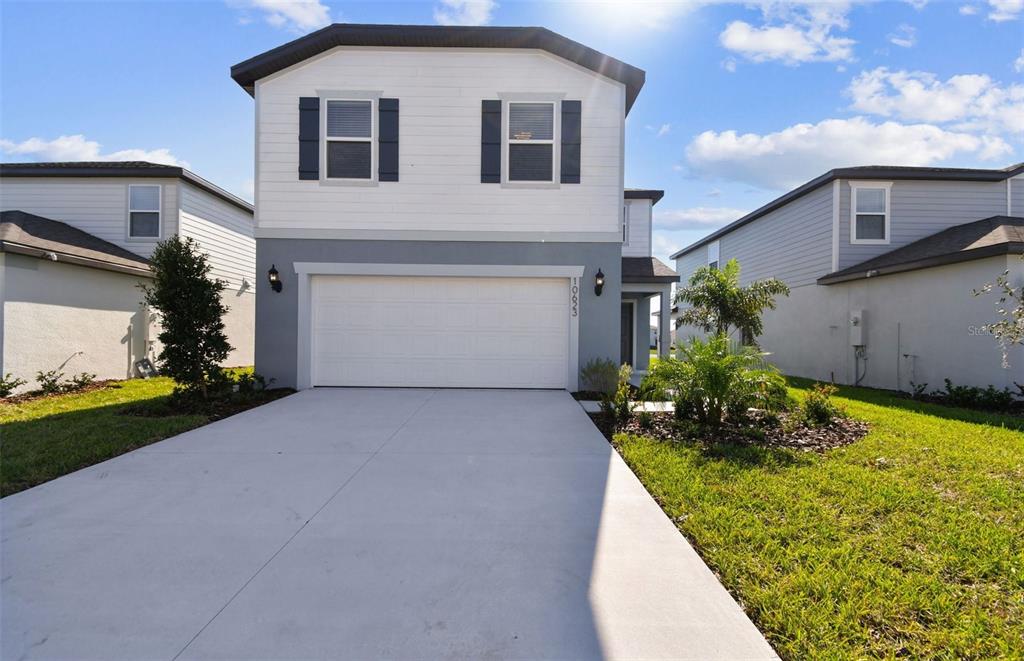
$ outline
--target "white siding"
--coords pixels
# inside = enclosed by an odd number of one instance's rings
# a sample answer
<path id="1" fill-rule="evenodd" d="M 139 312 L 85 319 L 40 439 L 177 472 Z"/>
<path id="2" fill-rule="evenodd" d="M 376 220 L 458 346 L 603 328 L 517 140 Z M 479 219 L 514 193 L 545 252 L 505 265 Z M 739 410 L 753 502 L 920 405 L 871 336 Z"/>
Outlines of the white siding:
<path id="1" fill-rule="evenodd" d="M 505 51 L 489 49 L 376 49 L 340 48 L 257 83 L 257 225 L 258 229 L 304 229 L 531 232 L 599 232 L 614 236 L 621 232 L 624 86 L 540 51 Z M 370 186 L 351 186 L 298 180 L 298 98 L 327 90 L 369 91 L 400 100 L 400 181 Z M 519 93 L 552 94 L 582 101 L 582 183 L 548 188 L 516 188 L 480 183 L 481 101 Z"/>
<path id="2" fill-rule="evenodd" d="M 1010 198 L 1010 215 L 1018 217 L 1024 217 L 1024 175 L 1019 175 L 1009 180 L 1011 189 Z"/>
<path id="3" fill-rule="evenodd" d="M 157 240 L 127 239 L 127 210 L 128 188 L 129 184 L 160 184 L 162 188 L 162 239 L 177 232 L 178 188 L 177 179 L 82 178 L 49 177 L 31 178 L 0 178 L 0 210 L 18 210 L 63 222 L 145 257 L 150 257 Z"/>
<path id="4" fill-rule="evenodd" d="M 644 257 L 651 256 L 651 215 L 652 205 L 649 199 L 631 200 L 625 200 L 626 209 L 628 214 L 628 242 L 623 247 L 623 255 L 633 257 Z"/>
<path id="5" fill-rule="evenodd" d="M 190 237 L 197 241 L 202 249 L 208 253 L 214 276 L 227 281 L 234 288 L 240 287 L 243 279 L 255 285 L 255 241 L 253 237 L 252 215 L 184 181 L 181 185 L 181 204 L 180 233 L 182 237 Z"/>
<path id="6" fill-rule="evenodd" d="M 850 181 L 844 180 L 841 184 L 840 206 L 839 269 L 843 269 L 885 253 L 950 227 L 1006 213 L 1006 182 L 928 181 L 896 181 L 892 183 L 890 207 L 891 240 L 889 244 L 876 245 L 850 244 L 850 204 L 851 192 Z"/>

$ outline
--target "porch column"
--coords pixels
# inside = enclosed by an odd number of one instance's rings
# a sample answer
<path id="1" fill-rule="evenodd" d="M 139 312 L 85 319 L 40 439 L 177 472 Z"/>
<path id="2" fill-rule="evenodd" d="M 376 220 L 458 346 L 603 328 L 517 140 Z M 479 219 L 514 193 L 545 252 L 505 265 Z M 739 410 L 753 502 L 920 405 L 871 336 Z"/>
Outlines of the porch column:
<path id="1" fill-rule="evenodd" d="M 671 343 L 671 327 L 673 322 L 671 318 L 671 284 L 667 284 L 662 287 L 660 295 L 660 312 L 658 328 L 659 336 L 659 357 L 668 357 Z"/>

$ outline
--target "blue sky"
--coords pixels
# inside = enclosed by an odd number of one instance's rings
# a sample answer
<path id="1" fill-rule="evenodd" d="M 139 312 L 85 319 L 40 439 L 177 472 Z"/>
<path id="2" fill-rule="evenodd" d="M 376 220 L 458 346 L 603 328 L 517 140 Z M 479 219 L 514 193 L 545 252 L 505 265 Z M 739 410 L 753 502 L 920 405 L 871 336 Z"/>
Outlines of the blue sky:
<path id="1" fill-rule="evenodd" d="M 330 22 L 447 23 L 544 26 L 646 70 L 647 83 L 627 120 L 626 185 L 665 189 L 666 195 L 656 208 L 655 253 L 662 257 L 832 167 L 872 164 L 1002 167 L 1024 159 L 1024 0 L 841 2 L 756 1 L 748 2 L 518 2 L 510 0 L 432 0 L 425 2 L 327 2 L 323 0 L 209 0 L 194 2 L 0 2 L 0 158 L 6 161 L 144 158 L 178 163 L 245 197 L 251 197 L 253 162 L 253 111 L 251 99 L 229 77 L 229 66 Z"/>

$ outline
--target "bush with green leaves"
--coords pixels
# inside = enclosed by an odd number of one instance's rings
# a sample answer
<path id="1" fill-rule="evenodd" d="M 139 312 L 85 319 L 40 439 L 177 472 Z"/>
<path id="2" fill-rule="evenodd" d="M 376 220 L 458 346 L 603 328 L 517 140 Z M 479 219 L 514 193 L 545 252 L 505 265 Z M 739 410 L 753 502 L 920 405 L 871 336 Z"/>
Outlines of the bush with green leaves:
<path id="1" fill-rule="evenodd" d="M 92 373 L 82 372 L 72 377 L 69 383 L 64 386 L 65 390 L 70 391 L 81 390 L 91 385 L 95 382 L 96 374 Z"/>
<path id="2" fill-rule="evenodd" d="M 832 397 L 838 390 L 835 385 L 829 384 L 817 383 L 805 392 L 803 399 L 794 412 L 793 419 L 806 427 L 821 427 L 830 425 L 835 419 L 846 417 L 845 411 L 832 401 Z"/>
<path id="3" fill-rule="evenodd" d="M 614 362 L 609 359 L 595 358 L 587 362 L 581 370 L 579 379 L 584 390 L 601 393 L 614 393 L 618 384 L 619 369 Z"/>
<path id="4" fill-rule="evenodd" d="M 8 397 L 19 387 L 27 383 L 26 380 L 15 377 L 10 373 L 5 373 L 0 379 L 0 398 L 4 398 Z"/>
<path id="5" fill-rule="evenodd" d="M 1002 411 L 1011 408 L 1014 402 L 1014 395 L 1008 388 L 998 389 L 991 385 L 985 388 L 963 385 L 957 385 L 947 378 L 944 382 L 944 389 L 933 392 L 933 396 L 941 398 L 944 403 L 950 406 L 985 410 Z"/>
<path id="6" fill-rule="evenodd" d="M 632 373 L 632 369 L 628 364 L 624 364 L 618 369 L 616 387 L 613 393 L 606 393 L 602 395 L 600 406 L 602 413 L 615 424 L 621 424 L 629 420 L 632 414 L 632 406 L 631 401 L 632 391 L 630 380 Z"/>
<path id="7" fill-rule="evenodd" d="M 788 399 L 785 380 L 776 368 L 765 361 L 765 354 L 749 346 L 742 346 L 732 341 L 724 334 L 717 334 L 705 340 L 694 338 L 679 347 L 679 358 L 665 358 L 658 361 L 645 378 L 642 389 L 671 395 L 676 408 L 676 417 L 680 419 L 693 419 L 716 428 L 728 419 L 734 422 L 742 422 L 751 408 L 774 412 L 784 409 Z"/>
<path id="8" fill-rule="evenodd" d="M 219 391 L 223 380 L 221 365 L 231 350 L 224 329 L 223 315 L 228 311 L 221 298 L 227 283 L 211 277 L 211 268 L 207 256 L 192 238 L 182 239 L 177 235 L 158 243 L 150 258 L 154 277 L 151 285 L 143 285 L 144 302 L 159 314 L 162 329 L 158 337 L 163 346 L 159 359 L 161 372 L 171 377 L 176 382 L 176 393 L 187 395 L 198 395 L 205 399 Z"/>
<path id="9" fill-rule="evenodd" d="M 42 371 L 37 372 L 36 381 L 39 385 L 39 391 L 44 394 L 49 395 L 60 393 L 63 389 L 61 381 L 65 374 L 57 370 L 51 370 L 46 372 Z"/>

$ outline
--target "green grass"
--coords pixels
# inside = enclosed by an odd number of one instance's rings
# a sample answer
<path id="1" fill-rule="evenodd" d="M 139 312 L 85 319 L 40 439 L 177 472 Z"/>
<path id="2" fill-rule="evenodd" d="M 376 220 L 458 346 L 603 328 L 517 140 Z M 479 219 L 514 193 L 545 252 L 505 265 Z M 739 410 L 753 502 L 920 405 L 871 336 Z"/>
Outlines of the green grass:
<path id="1" fill-rule="evenodd" d="M 0 497 L 11 494 L 210 422 L 212 418 L 206 414 L 186 414 L 155 417 L 120 414 L 126 407 L 139 405 L 157 407 L 165 406 L 174 386 L 170 378 L 160 377 L 146 380 L 138 379 L 117 382 L 106 388 L 80 393 L 65 394 L 18 403 L 0 402 Z"/>
<path id="2" fill-rule="evenodd" d="M 841 388 L 837 400 L 855 417 L 871 423 L 870 435 L 853 445 L 824 455 L 766 448 L 660 442 L 648 438 L 620 435 L 614 441 L 623 457 L 784 658 L 1021 658 L 1024 654 L 1024 431 L 1024 420 L 913 402 L 868 389 Z"/>

